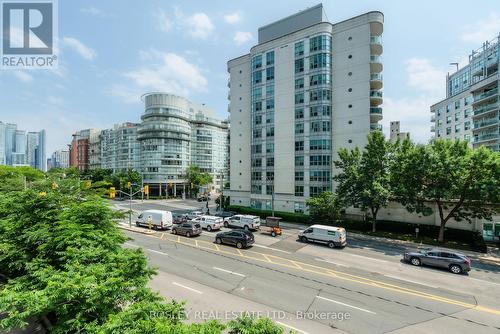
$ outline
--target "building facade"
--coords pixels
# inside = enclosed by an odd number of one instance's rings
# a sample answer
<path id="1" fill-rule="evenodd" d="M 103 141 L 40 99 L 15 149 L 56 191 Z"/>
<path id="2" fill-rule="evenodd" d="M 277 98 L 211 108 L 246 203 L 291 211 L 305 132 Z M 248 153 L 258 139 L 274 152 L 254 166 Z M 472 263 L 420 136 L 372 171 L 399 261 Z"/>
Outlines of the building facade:
<path id="1" fill-rule="evenodd" d="M 73 138 L 71 144 L 69 144 L 69 163 L 70 167 L 74 167 L 80 171 L 85 171 L 90 168 L 89 149 L 91 137 L 95 138 L 95 135 L 99 134 L 100 130 L 94 129 L 87 129 L 78 131 L 72 135 Z"/>
<path id="2" fill-rule="evenodd" d="M 65 168 L 69 167 L 69 150 L 68 150 L 61 149 L 54 152 L 53 153 L 50 158 L 51 168 Z"/>
<path id="3" fill-rule="evenodd" d="M 0 122 L 0 165 L 21 166 L 29 166 L 43 171 L 47 171 L 45 145 L 45 129 L 38 132 L 28 132 L 17 129 L 17 124 L 4 123 Z"/>
<path id="4" fill-rule="evenodd" d="M 401 132 L 400 129 L 400 121 L 391 121 L 390 124 L 390 141 L 393 142 L 400 140 L 410 139 L 410 133 L 408 132 Z"/>
<path id="5" fill-rule="evenodd" d="M 120 172 L 132 169 L 139 171 L 140 154 L 139 143 L 137 139 L 137 131 L 139 124 L 135 123 L 125 123 L 121 124 L 117 124 L 111 129 L 102 130 L 99 137 L 100 148 L 99 146 L 100 158 L 100 167 L 106 169 L 110 169 L 114 172 Z"/>
<path id="6" fill-rule="evenodd" d="M 494 39 L 484 43 L 481 48 L 472 52 L 469 56 L 469 63 L 446 78 L 446 98 L 431 107 L 431 130 L 434 134 L 434 138 L 459 139 L 469 141 L 473 149 L 484 145 L 494 151 L 500 151 L 500 108 L 499 82 L 500 78 L 498 70 L 500 63 L 499 47 L 500 41 L 500 34 Z"/>
<path id="7" fill-rule="evenodd" d="M 231 114 L 231 135 L 230 154 L 231 158 L 230 185 L 231 204 L 249 206 L 262 209 L 270 209 L 274 206 L 278 211 L 303 212 L 308 198 L 333 189 L 332 177 L 335 172 L 333 162 L 341 148 L 364 147 L 369 131 L 382 129 L 378 123 L 382 118 L 382 63 L 380 57 L 382 51 L 383 13 L 371 12 L 334 24 L 326 21 L 322 5 L 318 5 L 259 29 L 259 40 L 257 45 L 251 48 L 250 53 L 228 61 L 228 71 L 230 75 L 229 110 Z"/>

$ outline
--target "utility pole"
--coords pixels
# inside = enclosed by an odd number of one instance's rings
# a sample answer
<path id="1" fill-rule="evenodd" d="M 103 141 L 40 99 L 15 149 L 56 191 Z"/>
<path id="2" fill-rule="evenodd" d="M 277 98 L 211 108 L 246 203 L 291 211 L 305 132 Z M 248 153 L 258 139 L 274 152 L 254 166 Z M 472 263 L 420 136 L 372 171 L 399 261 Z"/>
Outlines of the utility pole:
<path id="1" fill-rule="evenodd" d="M 129 196 L 129 227 L 133 226 L 132 225 L 132 221 L 131 217 L 132 211 L 132 200 L 133 196 L 140 192 L 142 190 L 139 190 L 134 193 L 132 191 L 132 186 L 130 189 L 130 193 L 127 193 L 121 190 L 119 190 L 120 194 L 122 194 L 122 192 L 125 196 Z"/>

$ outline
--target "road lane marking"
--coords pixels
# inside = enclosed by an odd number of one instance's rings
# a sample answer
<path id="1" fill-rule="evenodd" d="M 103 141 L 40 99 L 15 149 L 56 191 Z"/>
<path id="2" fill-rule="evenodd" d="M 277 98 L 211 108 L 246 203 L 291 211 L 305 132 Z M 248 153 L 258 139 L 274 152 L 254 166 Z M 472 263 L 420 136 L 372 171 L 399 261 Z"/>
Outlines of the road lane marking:
<path id="1" fill-rule="evenodd" d="M 349 253 L 345 252 L 347 253 L 343 253 L 345 254 L 366 259 L 373 261 L 375 261 L 385 263 L 389 263 L 389 261 L 379 259 L 366 256 L 360 255 Z"/>
<path id="2" fill-rule="evenodd" d="M 295 261 L 289 261 L 294 264 L 297 268 L 302 269 L 302 267 Z"/>
<path id="3" fill-rule="evenodd" d="M 493 314 L 500 315 L 500 310 L 481 306 L 448 298 L 433 294 L 426 293 L 421 291 L 403 287 L 395 284 L 386 283 L 355 275 L 339 271 L 330 270 L 329 268 L 318 266 L 297 261 L 302 267 L 302 271 L 330 277 L 330 278 L 334 277 L 343 280 L 365 285 L 374 286 L 383 289 L 439 302 L 460 306 L 465 308 Z M 218 253 L 234 256 L 239 256 L 246 259 L 268 263 L 271 263 L 263 258 L 267 254 L 251 251 L 246 251 L 247 254 L 258 254 L 260 257 L 250 256 L 239 252 L 239 254 L 220 249 Z M 274 263 L 274 264 L 289 268 L 298 269 L 291 264 L 279 263 Z M 286 262 L 290 263 L 290 259 L 283 258 L 270 254 L 268 255 L 282 260 Z M 211 251 L 216 251 L 211 247 L 200 246 L 197 248 Z M 160 238 L 154 235 L 141 233 L 147 237 Z M 177 242 L 193 247 L 195 246 L 188 244 L 181 242 Z M 208 244 L 213 245 L 211 243 L 205 242 Z M 179 236 L 177 240 L 181 240 Z M 169 240 L 174 242 L 174 240 Z"/>
<path id="4" fill-rule="evenodd" d="M 440 287 L 432 285 L 429 285 L 422 282 L 418 282 L 416 281 L 410 280 L 396 276 L 390 275 L 383 275 L 386 277 L 392 278 L 398 280 L 404 281 L 415 284 L 422 285 L 428 287 L 439 289 Z"/>
<path id="5" fill-rule="evenodd" d="M 342 264 L 328 260 L 323 259 L 319 258 L 315 258 L 316 261 L 328 263 L 344 267 L 349 267 L 350 269 L 350 266 Z"/>
<path id="6" fill-rule="evenodd" d="M 260 248 L 267 249 L 280 252 L 288 254 L 293 254 L 290 252 L 278 249 L 263 245 L 257 244 L 253 244 L 254 247 L 258 247 Z"/>
<path id="7" fill-rule="evenodd" d="M 276 323 L 282 326 L 286 327 L 303 334 L 309 334 L 308 332 L 301 330 L 292 326 L 291 326 L 279 321 L 276 321 Z"/>
<path id="8" fill-rule="evenodd" d="M 228 273 L 234 275 L 242 277 L 247 277 L 243 274 L 239 273 L 228 270 L 221 268 L 217 267 L 213 267 L 213 269 Z"/>
<path id="9" fill-rule="evenodd" d="M 330 302 L 348 307 L 362 311 L 368 313 L 372 314 L 376 314 L 375 312 L 365 309 L 348 304 L 337 301 L 327 298 L 320 296 L 316 296 L 316 298 L 324 300 Z"/>
<path id="10" fill-rule="evenodd" d="M 268 261 L 266 262 L 273 263 L 273 261 L 269 258 L 270 257 L 265 254 L 262 254 L 262 256 Z"/>
<path id="11" fill-rule="evenodd" d="M 151 252 L 158 253 L 156 254 L 167 255 L 168 257 L 168 254 L 163 252 L 151 249 L 145 249 Z"/>
<path id="12" fill-rule="evenodd" d="M 240 249 L 236 249 L 239 254 L 239 255 L 244 256 L 241 250 Z"/>
<path id="13" fill-rule="evenodd" d="M 203 294 L 204 293 L 200 291 L 186 286 L 176 282 L 172 282 L 172 284 L 183 288 L 188 290 L 199 294 Z"/>

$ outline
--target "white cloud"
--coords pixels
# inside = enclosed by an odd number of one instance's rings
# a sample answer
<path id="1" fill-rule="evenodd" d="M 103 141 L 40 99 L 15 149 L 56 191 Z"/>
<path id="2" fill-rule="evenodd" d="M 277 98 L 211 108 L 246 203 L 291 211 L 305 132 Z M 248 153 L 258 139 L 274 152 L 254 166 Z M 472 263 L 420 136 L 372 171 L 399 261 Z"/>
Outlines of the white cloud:
<path id="1" fill-rule="evenodd" d="M 498 34 L 500 31 L 500 17 L 497 12 L 492 12 L 486 17 L 472 24 L 466 25 L 463 29 L 462 40 L 466 42 L 472 43 L 480 47 L 483 42 L 488 41 L 498 36 Z"/>
<path id="2" fill-rule="evenodd" d="M 193 37 L 203 39 L 207 39 L 211 35 L 215 28 L 213 24 L 207 14 L 200 12 L 201 13 L 196 13 L 190 16 L 186 20 L 187 25 L 188 23 L 189 29 L 189 34 Z"/>
<path id="3" fill-rule="evenodd" d="M 169 31 L 173 28 L 174 24 L 174 20 L 171 19 L 167 17 L 166 13 L 162 10 L 160 10 L 162 9 L 158 10 L 157 17 L 159 25 L 159 29 L 164 32 L 168 32 Z"/>
<path id="4" fill-rule="evenodd" d="M 250 32 L 236 31 L 234 35 L 233 39 L 237 45 L 240 45 L 245 43 L 249 41 L 253 38 L 252 34 Z"/>
<path id="5" fill-rule="evenodd" d="M 73 37 L 63 37 L 62 41 L 64 45 L 68 46 L 74 50 L 84 58 L 88 60 L 93 60 L 97 55 L 97 53 L 92 49 L 87 46 L 77 39 Z"/>
<path id="6" fill-rule="evenodd" d="M 103 17 L 105 16 L 103 12 L 100 9 L 93 6 L 89 6 L 91 7 L 86 7 L 81 9 L 80 11 L 83 13 L 92 15 L 98 17 Z"/>
<path id="7" fill-rule="evenodd" d="M 162 91 L 187 96 L 192 92 L 203 92 L 207 90 L 208 82 L 198 67 L 192 64 L 180 55 L 173 53 L 166 53 L 155 50 L 149 51 L 141 51 L 140 54 L 141 59 L 146 60 L 149 64 L 138 69 L 124 73 L 124 76 L 132 80 L 133 85 L 115 85 L 110 89 L 114 95 L 129 103 L 134 102 L 139 102 L 140 95 L 149 91 Z"/>
<path id="8" fill-rule="evenodd" d="M 25 71 L 13 71 L 14 76 L 16 76 L 16 78 L 22 82 L 27 83 L 29 83 L 33 81 L 33 77 Z"/>
<path id="9" fill-rule="evenodd" d="M 418 90 L 427 92 L 433 95 L 437 95 L 444 94 L 445 90 L 445 83 L 446 71 L 438 68 L 432 65 L 430 60 L 423 58 L 411 58 L 406 61 L 406 70 L 408 77 L 408 84 L 409 86 Z"/>
<path id="10" fill-rule="evenodd" d="M 239 12 L 233 12 L 235 13 L 228 14 L 224 16 L 225 23 L 226 22 L 230 24 L 234 24 L 240 21 L 241 21 L 241 16 Z"/>

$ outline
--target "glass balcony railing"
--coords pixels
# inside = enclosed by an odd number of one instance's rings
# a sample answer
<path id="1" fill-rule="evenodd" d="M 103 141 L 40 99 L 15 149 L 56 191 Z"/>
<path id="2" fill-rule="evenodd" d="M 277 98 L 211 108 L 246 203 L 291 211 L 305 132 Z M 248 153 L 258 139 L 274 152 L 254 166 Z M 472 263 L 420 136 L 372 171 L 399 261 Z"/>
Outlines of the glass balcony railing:
<path id="1" fill-rule="evenodd" d="M 372 55 L 371 57 L 370 55 L 370 62 L 373 63 L 382 63 L 381 57 L 379 56 Z"/>
<path id="2" fill-rule="evenodd" d="M 373 44 L 382 44 L 382 40 L 381 36 L 371 36 L 370 39 L 370 43 Z"/>
<path id="3" fill-rule="evenodd" d="M 435 127 L 436 126 L 432 125 L 430 130 L 432 131 L 430 132 L 435 132 Z"/>
<path id="4" fill-rule="evenodd" d="M 370 124 L 370 129 L 373 130 L 377 130 L 382 131 L 382 125 L 377 123 L 374 123 Z"/>
<path id="5" fill-rule="evenodd" d="M 382 98 L 383 96 L 383 92 L 378 90 L 371 90 L 370 93 L 370 97 Z"/>
<path id="6" fill-rule="evenodd" d="M 500 121 L 498 118 L 494 118 L 490 119 L 477 122 L 474 122 L 474 129 L 481 128 L 487 126 L 498 124 Z"/>
<path id="7" fill-rule="evenodd" d="M 383 78 L 382 74 L 378 73 L 372 73 L 370 77 L 370 80 L 374 80 L 381 81 L 383 80 Z"/>
<path id="8" fill-rule="evenodd" d="M 474 111 L 474 116 L 489 112 L 493 110 L 498 109 L 499 107 L 498 101 L 494 102 L 496 103 L 492 103 L 484 106 L 480 108 L 475 108 Z"/>
<path id="9" fill-rule="evenodd" d="M 380 107 L 370 107 L 370 113 L 373 114 L 382 114 L 382 108 Z"/>
<path id="10" fill-rule="evenodd" d="M 498 94 L 498 88 L 496 88 L 491 90 L 490 90 L 481 94 L 474 96 L 474 102 L 478 102 L 484 99 Z"/>
<path id="11" fill-rule="evenodd" d="M 500 137 L 500 134 L 498 133 L 486 133 L 488 134 L 478 135 L 480 136 L 475 136 L 473 142 L 476 143 L 478 142 L 490 140 L 497 139 Z"/>

